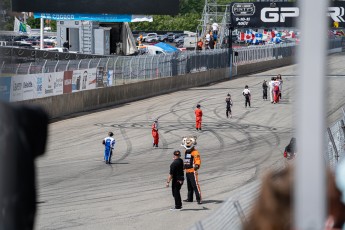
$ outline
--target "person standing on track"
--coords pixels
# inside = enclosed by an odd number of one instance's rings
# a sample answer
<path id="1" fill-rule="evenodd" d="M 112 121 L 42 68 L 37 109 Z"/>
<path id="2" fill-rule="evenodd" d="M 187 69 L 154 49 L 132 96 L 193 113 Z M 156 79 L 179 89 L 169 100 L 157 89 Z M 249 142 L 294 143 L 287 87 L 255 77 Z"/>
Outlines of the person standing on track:
<path id="1" fill-rule="evenodd" d="M 247 104 L 248 104 L 250 108 L 251 106 L 251 102 L 250 104 L 251 96 L 251 95 L 248 85 L 246 85 L 245 88 L 242 93 L 245 98 L 245 106 L 247 109 Z"/>
<path id="2" fill-rule="evenodd" d="M 273 99 L 274 103 L 273 101 L 274 104 L 279 103 L 279 95 L 280 89 L 279 91 L 280 87 L 280 82 L 278 78 L 277 77 L 273 83 L 273 93 L 274 101 Z"/>
<path id="3" fill-rule="evenodd" d="M 226 104 L 226 114 L 227 118 L 229 118 L 229 114 L 230 114 L 230 118 L 232 118 L 232 114 L 231 107 L 233 104 L 231 99 L 231 95 L 229 94 L 227 94 L 227 96 L 225 100 Z"/>
<path id="4" fill-rule="evenodd" d="M 279 88 L 279 99 L 281 99 L 282 91 L 283 80 L 282 79 L 281 74 L 278 74 Z"/>
<path id="5" fill-rule="evenodd" d="M 152 126 L 152 132 L 153 142 L 153 146 L 154 148 L 158 148 L 159 136 L 158 130 L 159 126 L 158 122 L 158 118 L 156 118 L 153 123 Z"/>
<path id="6" fill-rule="evenodd" d="M 196 138 L 195 136 L 193 137 L 184 137 L 182 141 L 182 146 L 186 149 L 185 152 L 184 166 L 186 174 L 187 185 L 188 193 L 187 198 L 184 202 L 193 202 L 193 192 L 195 193 L 196 199 L 198 204 L 202 204 L 202 199 L 201 192 L 198 180 L 198 171 L 200 167 L 201 163 L 200 155 L 198 151 L 199 150 L 196 150 L 194 146 L 196 145 Z"/>
<path id="7" fill-rule="evenodd" d="M 262 86 L 263 90 L 263 100 L 267 100 L 267 89 L 268 87 L 267 82 L 265 79 Z"/>
<path id="8" fill-rule="evenodd" d="M 172 190 L 172 194 L 174 198 L 175 202 L 175 208 L 169 209 L 172 211 L 182 210 L 182 203 L 181 199 L 180 190 L 183 184 L 184 180 L 184 165 L 183 160 L 179 157 L 181 157 L 181 153 L 178 149 L 173 152 L 174 156 L 173 158 L 174 160 L 170 166 L 170 172 L 168 178 L 167 177 L 166 187 L 169 187 L 170 181 L 172 181 L 172 187 L 171 185 Z"/>
<path id="9" fill-rule="evenodd" d="M 202 107 L 198 104 L 196 105 L 197 109 L 195 109 L 196 123 L 196 130 L 201 130 L 202 114 L 203 116 L 202 110 L 199 108 Z"/>
<path id="10" fill-rule="evenodd" d="M 108 135 L 109 136 L 105 138 L 102 143 L 105 147 L 104 155 L 104 159 L 106 163 L 107 164 L 111 164 L 112 150 L 114 149 L 115 143 L 115 139 L 113 137 L 114 134 L 111 132 L 109 132 Z"/>
<path id="11" fill-rule="evenodd" d="M 269 88 L 270 100 L 272 104 L 274 102 L 273 97 L 273 91 L 274 85 L 275 77 L 272 77 L 270 82 L 269 83 Z"/>

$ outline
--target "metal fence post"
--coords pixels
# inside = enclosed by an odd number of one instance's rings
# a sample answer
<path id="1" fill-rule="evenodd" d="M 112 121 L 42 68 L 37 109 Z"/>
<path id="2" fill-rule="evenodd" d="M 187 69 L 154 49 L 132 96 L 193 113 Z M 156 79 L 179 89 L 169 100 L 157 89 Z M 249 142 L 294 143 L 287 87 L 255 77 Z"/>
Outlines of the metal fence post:
<path id="1" fill-rule="evenodd" d="M 16 71 L 16 74 L 18 74 L 19 69 L 21 65 L 19 62 L 19 66 L 18 64 Z"/>
<path id="2" fill-rule="evenodd" d="M 54 72 L 58 72 L 56 71 L 57 69 L 57 65 L 58 67 L 59 60 L 58 60 L 55 66 L 54 71 Z"/>
<path id="3" fill-rule="evenodd" d="M 115 84 L 116 86 L 116 67 L 117 61 L 119 57 L 118 55 L 114 62 L 113 71 L 113 76 Z"/>
<path id="4" fill-rule="evenodd" d="M 30 64 L 28 68 L 27 74 L 30 74 L 30 70 L 32 65 L 32 62 L 30 62 Z"/>
<path id="5" fill-rule="evenodd" d="M 110 57 L 109 57 L 106 63 L 106 71 L 108 71 L 108 64 L 110 60 Z"/>
<path id="6" fill-rule="evenodd" d="M 88 63 L 88 70 L 90 67 L 91 61 L 94 59 L 90 59 L 90 61 Z"/>
<path id="7" fill-rule="evenodd" d="M 44 73 L 45 72 L 45 68 L 47 61 L 48 60 L 45 60 L 44 64 L 41 70 L 41 73 Z"/>
<path id="8" fill-rule="evenodd" d="M 329 127 L 327 129 L 330 141 L 331 141 L 333 148 L 333 149 L 335 153 L 335 157 L 337 162 L 338 162 L 339 155 L 338 152 L 333 136 L 331 131 Z"/>
<path id="9" fill-rule="evenodd" d="M 78 69 L 79 71 L 80 67 L 82 60 L 80 60 L 78 64 L 77 70 Z"/>
<path id="10" fill-rule="evenodd" d="M 100 61 L 101 63 L 101 59 L 100 57 L 96 67 L 99 67 Z M 90 67 L 89 66 L 89 68 L 90 68 Z"/>
<path id="11" fill-rule="evenodd" d="M 66 71 L 68 71 L 68 66 L 69 68 L 70 59 L 67 63 L 65 70 Z"/>
<path id="12" fill-rule="evenodd" d="M 131 81 L 132 79 L 132 63 L 133 57 L 131 57 L 129 64 L 129 74 L 130 76 L 129 77 Z"/>

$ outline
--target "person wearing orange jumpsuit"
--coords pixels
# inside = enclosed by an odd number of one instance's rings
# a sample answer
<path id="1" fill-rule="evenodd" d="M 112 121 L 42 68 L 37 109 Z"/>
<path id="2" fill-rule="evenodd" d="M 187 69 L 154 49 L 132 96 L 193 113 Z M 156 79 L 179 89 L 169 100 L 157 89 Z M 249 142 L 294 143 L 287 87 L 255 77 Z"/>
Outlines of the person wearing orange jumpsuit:
<path id="1" fill-rule="evenodd" d="M 197 149 L 195 149 L 196 141 L 196 137 L 184 137 L 182 141 L 182 146 L 186 149 L 185 151 L 184 168 L 186 173 L 187 187 L 188 191 L 187 195 L 187 199 L 184 200 L 184 202 L 193 202 L 193 193 L 195 193 L 196 199 L 198 204 L 202 204 L 202 199 L 200 187 L 198 180 L 198 171 L 201 165 L 201 160 L 200 155 Z"/>
<path id="2" fill-rule="evenodd" d="M 154 148 L 158 148 L 159 137 L 158 130 L 158 119 L 155 119 L 152 125 L 152 130 L 153 142 L 153 146 Z"/>
<path id="3" fill-rule="evenodd" d="M 203 116 L 202 110 L 199 108 L 202 107 L 198 104 L 196 107 L 198 108 L 195 110 L 196 122 L 196 130 L 201 130 L 202 114 Z"/>

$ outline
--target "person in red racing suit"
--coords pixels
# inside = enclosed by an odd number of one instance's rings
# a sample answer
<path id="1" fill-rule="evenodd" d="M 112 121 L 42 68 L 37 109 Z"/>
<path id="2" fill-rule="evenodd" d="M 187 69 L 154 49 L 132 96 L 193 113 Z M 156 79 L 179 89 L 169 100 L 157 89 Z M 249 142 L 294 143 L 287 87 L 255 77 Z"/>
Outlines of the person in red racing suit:
<path id="1" fill-rule="evenodd" d="M 196 130 L 201 130 L 202 114 L 203 116 L 202 110 L 199 108 L 202 107 L 198 104 L 196 107 L 198 108 L 195 110 L 196 122 Z"/>
<path id="2" fill-rule="evenodd" d="M 153 123 L 152 126 L 152 132 L 153 142 L 153 146 L 154 148 L 158 148 L 159 137 L 158 130 L 159 126 L 158 128 L 159 124 L 158 126 L 158 118 L 156 118 Z"/>

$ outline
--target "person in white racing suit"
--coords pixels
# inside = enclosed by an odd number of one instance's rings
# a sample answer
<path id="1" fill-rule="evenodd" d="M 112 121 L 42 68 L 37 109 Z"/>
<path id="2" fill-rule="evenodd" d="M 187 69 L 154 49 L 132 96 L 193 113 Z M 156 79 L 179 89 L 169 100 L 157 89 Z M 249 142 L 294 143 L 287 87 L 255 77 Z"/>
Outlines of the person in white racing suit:
<path id="1" fill-rule="evenodd" d="M 114 149 L 115 143 L 115 139 L 113 137 L 114 134 L 111 132 L 109 132 L 108 135 L 109 136 L 105 138 L 102 143 L 105 147 L 104 155 L 104 159 L 106 163 L 107 164 L 111 164 L 112 150 Z"/>

